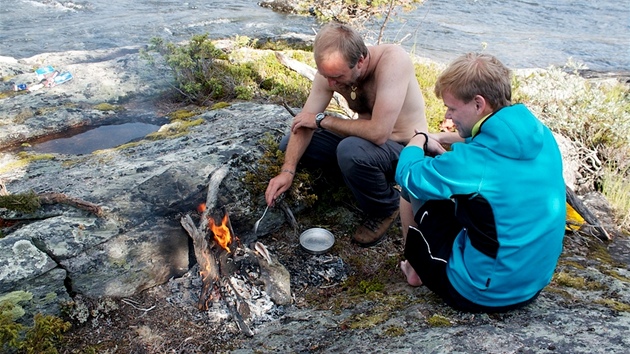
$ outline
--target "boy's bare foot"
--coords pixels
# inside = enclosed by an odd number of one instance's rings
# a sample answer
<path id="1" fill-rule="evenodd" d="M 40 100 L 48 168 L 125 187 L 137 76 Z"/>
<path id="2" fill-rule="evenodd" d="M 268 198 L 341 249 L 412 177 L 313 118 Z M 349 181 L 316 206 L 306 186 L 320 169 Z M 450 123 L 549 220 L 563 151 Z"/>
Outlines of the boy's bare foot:
<path id="1" fill-rule="evenodd" d="M 409 263 L 408 261 L 403 261 L 400 263 L 400 267 L 404 274 L 405 274 L 407 281 L 410 285 L 415 287 L 420 286 L 423 284 L 421 280 L 414 269 L 413 268 Z"/>

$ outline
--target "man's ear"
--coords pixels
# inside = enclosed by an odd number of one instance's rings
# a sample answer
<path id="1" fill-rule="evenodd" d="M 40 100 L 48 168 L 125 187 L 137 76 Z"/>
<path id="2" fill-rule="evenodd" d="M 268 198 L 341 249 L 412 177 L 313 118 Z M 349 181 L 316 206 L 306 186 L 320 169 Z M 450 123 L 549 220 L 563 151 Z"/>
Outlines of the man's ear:
<path id="1" fill-rule="evenodd" d="M 474 98 L 476 111 L 480 113 L 484 111 L 487 107 L 487 103 L 484 97 L 480 95 L 476 95 Z"/>
<path id="2" fill-rule="evenodd" d="M 354 66 L 360 69 L 365 61 L 365 58 L 362 54 L 361 56 L 357 62 L 358 63 Z"/>

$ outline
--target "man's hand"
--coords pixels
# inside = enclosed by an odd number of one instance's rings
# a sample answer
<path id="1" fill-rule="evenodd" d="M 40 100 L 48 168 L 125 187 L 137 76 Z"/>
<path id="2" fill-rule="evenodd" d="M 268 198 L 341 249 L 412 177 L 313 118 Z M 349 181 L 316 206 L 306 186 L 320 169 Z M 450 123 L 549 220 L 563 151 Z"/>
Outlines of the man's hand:
<path id="1" fill-rule="evenodd" d="M 295 133 L 301 128 L 305 128 L 315 130 L 317 127 L 315 120 L 316 114 L 309 113 L 302 111 L 296 115 L 292 123 L 291 128 L 291 132 Z"/>
<path id="2" fill-rule="evenodd" d="M 426 148 L 425 155 L 431 156 L 435 156 L 443 154 L 446 150 L 439 142 L 434 135 L 425 133 L 428 139 L 426 142 Z M 409 141 L 408 146 L 411 145 L 420 146 L 418 147 L 424 148 L 425 142 L 424 134 L 420 134 L 420 131 L 416 130 L 416 135 Z"/>
<path id="3" fill-rule="evenodd" d="M 289 172 L 282 172 L 275 177 L 271 179 L 266 190 L 265 195 L 265 199 L 268 206 L 274 206 L 275 200 L 283 193 L 290 188 L 293 178 L 293 174 Z"/>
<path id="4" fill-rule="evenodd" d="M 432 134 L 428 134 L 427 150 L 426 154 L 433 156 L 441 155 L 447 151 L 441 143 L 437 140 L 436 140 Z"/>

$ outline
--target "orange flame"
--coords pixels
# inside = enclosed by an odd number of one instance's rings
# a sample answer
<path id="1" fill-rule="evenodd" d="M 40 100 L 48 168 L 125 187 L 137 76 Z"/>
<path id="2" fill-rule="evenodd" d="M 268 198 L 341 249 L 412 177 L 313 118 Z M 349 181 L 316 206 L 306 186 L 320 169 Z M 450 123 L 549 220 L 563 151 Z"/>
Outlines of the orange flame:
<path id="1" fill-rule="evenodd" d="M 201 256 L 205 259 L 205 263 L 204 269 L 200 270 L 200 274 L 202 278 L 203 279 L 207 278 L 211 273 L 212 262 L 208 253 L 206 252 L 202 252 Z"/>
<path id="2" fill-rule="evenodd" d="M 206 204 L 199 204 L 197 208 L 197 210 L 199 213 L 203 213 L 206 209 Z"/>
<path id="3" fill-rule="evenodd" d="M 228 252 L 231 252 L 228 246 L 231 242 L 232 238 L 229 228 L 227 224 L 228 218 L 227 214 L 225 214 L 220 225 L 216 225 L 214 219 L 210 217 L 209 219 L 210 225 L 210 230 L 213 232 L 215 241 L 224 249 Z"/>

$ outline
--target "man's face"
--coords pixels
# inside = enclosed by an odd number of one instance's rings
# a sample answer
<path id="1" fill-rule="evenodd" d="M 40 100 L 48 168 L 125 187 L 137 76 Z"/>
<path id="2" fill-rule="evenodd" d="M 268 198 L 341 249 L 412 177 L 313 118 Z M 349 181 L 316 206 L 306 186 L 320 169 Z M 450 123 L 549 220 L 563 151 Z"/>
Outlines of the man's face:
<path id="1" fill-rule="evenodd" d="M 464 138 L 472 136 L 472 129 L 476 122 L 482 118 L 480 110 L 476 99 L 474 99 L 467 103 L 454 97 L 450 92 L 443 92 L 442 97 L 444 104 L 447 108 L 444 118 L 451 119 L 457 130 L 460 137 Z"/>
<path id="2" fill-rule="evenodd" d="M 334 88 L 346 88 L 355 85 L 359 75 L 359 72 L 357 66 L 351 69 L 345 59 L 338 53 L 333 53 L 326 56 L 316 64 L 319 74 L 323 76 L 327 79 L 329 87 Z"/>

